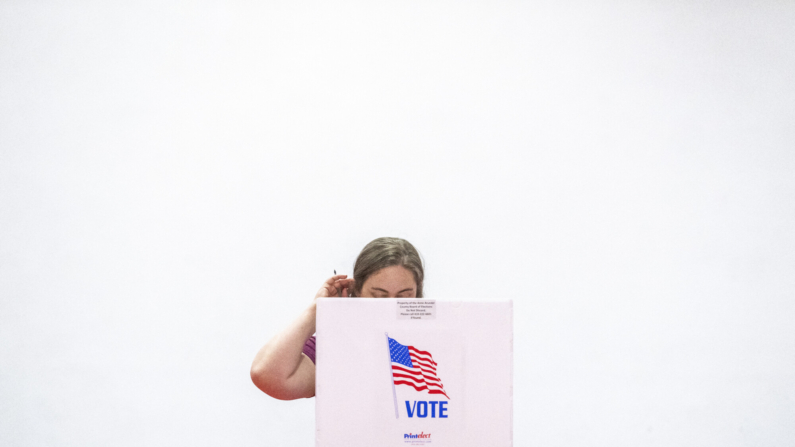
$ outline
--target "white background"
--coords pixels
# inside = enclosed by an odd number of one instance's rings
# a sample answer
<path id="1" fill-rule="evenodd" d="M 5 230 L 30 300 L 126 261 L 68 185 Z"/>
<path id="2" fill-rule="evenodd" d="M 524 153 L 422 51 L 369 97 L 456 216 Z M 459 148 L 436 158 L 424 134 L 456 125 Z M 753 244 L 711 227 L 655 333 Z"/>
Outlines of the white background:
<path id="1" fill-rule="evenodd" d="M 312 445 L 314 401 L 279 402 L 257 391 L 247 374 L 258 347 L 300 312 L 333 269 L 349 274 L 359 249 L 376 236 L 404 236 L 417 246 L 427 260 L 427 296 L 439 299 L 515 299 L 515 444 L 523 446 L 783 446 L 795 440 L 795 93 L 795 4 L 788 2 L 458 2 L 412 1 L 385 3 L 243 2 L 0 2 L 0 446 Z"/>

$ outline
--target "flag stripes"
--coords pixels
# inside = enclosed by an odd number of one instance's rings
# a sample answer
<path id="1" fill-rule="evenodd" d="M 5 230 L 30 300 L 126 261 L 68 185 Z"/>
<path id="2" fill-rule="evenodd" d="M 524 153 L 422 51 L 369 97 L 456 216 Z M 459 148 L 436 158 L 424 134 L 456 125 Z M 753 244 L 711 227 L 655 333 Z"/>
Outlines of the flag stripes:
<path id="1" fill-rule="evenodd" d="M 400 345 L 396 340 L 389 338 L 389 344 L 394 384 L 411 386 L 418 391 L 426 391 L 430 394 L 438 394 L 443 395 L 449 399 L 442 383 L 436 374 L 437 364 L 429 352 L 419 350 L 411 346 Z"/>

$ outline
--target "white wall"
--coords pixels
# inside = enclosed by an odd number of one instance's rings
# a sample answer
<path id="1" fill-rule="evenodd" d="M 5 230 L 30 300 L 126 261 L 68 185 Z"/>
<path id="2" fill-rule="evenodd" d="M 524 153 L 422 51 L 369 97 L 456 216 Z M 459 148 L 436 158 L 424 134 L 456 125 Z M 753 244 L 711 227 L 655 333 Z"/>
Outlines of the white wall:
<path id="1" fill-rule="evenodd" d="M 795 107 L 795 5 L 790 2 L 449 2 L 350 3 L 248 2 L 30 2 L 0 2 L 0 446 L 312 445 L 314 402 L 278 402 L 257 391 L 247 372 L 256 349 L 303 308 L 332 270 L 349 273 L 360 248 L 374 237 L 393 234 L 411 240 L 427 259 L 427 296 L 441 299 L 515 299 L 515 443 L 521 446 L 782 446 L 795 440 Z"/>

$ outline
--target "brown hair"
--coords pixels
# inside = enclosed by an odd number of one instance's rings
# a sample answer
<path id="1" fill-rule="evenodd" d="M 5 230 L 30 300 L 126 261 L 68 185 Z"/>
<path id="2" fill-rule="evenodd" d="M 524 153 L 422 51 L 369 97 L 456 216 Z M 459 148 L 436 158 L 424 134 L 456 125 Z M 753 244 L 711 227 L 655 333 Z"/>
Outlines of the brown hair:
<path id="1" fill-rule="evenodd" d="M 361 251 L 354 265 L 353 276 L 355 280 L 353 294 L 355 296 L 361 296 L 362 287 L 369 276 L 386 267 L 395 266 L 402 266 L 413 274 L 417 289 L 416 297 L 423 298 L 424 265 L 421 256 L 413 245 L 404 239 L 391 237 L 381 237 L 370 242 Z"/>

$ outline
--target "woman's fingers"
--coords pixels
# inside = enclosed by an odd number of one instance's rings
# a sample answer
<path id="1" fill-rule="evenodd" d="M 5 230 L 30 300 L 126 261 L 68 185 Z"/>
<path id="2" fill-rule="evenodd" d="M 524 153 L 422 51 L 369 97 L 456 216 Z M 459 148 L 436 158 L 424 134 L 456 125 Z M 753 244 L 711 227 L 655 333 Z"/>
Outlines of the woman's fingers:
<path id="1" fill-rule="evenodd" d="M 323 297 L 345 296 L 345 289 L 351 287 L 354 281 L 353 279 L 348 279 L 346 275 L 335 275 L 325 281 L 323 285 L 316 295 L 316 298 Z"/>
<path id="2" fill-rule="evenodd" d="M 347 290 L 352 283 L 352 279 L 341 279 L 334 282 L 334 291 L 332 292 L 334 296 L 343 297 L 347 297 Z"/>
<path id="3" fill-rule="evenodd" d="M 326 280 L 325 284 L 331 285 L 333 286 L 335 282 L 341 279 L 347 278 L 347 275 L 334 275 Z"/>
<path id="4" fill-rule="evenodd" d="M 344 280 L 348 275 L 335 275 L 326 280 L 322 289 L 320 290 L 326 289 L 326 294 L 322 296 L 330 297 L 338 295 L 341 288 L 338 287 L 339 281 Z"/>
<path id="5" fill-rule="evenodd" d="M 347 275 L 336 275 L 342 278 L 334 279 L 336 276 L 329 278 L 329 280 L 334 280 L 331 284 L 331 287 L 329 291 L 331 294 L 328 296 L 342 296 L 342 290 L 348 287 L 353 281 L 352 279 L 347 279 Z"/>
<path id="6" fill-rule="evenodd" d="M 350 291 L 353 287 L 355 283 L 354 279 L 349 279 L 339 280 L 340 287 L 342 288 L 340 295 L 342 297 L 349 297 L 350 295 Z"/>

